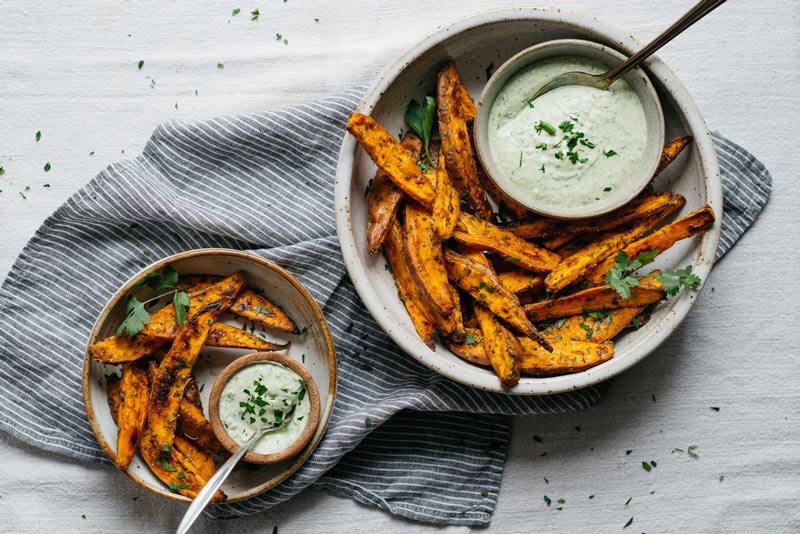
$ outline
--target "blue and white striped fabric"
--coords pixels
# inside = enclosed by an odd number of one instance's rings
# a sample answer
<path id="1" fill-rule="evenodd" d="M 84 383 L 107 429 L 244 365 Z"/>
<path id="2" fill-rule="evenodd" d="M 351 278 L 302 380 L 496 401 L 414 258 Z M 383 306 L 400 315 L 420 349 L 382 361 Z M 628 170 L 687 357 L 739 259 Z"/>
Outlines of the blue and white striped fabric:
<path id="1" fill-rule="evenodd" d="M 434 373 L 401 352 L 364 310 L 346 274 L 335 234 L 332 198 L 336 159 L 346 120 L 363 90 L 359 88 L 321 101 L 281 111 L 216 119 L 189 124 L 170 121 L 157 129 L 140 157 L 111 165 L 48 218 L 20 255 L 0 291 L 0 429 L 38 447 L 88 461 L 107 462 L 86 421 L 81 394 L 82 353 L 93 322 L 113 292 L 146 262 L 189 249 L 215 247 L 250 250 L 285 267 L 311 291 L 329 321 L 339 360 L 339 393 L 326 436 L 308 462 L 279 487 L 246 501 L 214 507 L 211 515 L 229 518 L 265 510 L 313 484 L 414 519 L 449 524 L 480 525 L 488 523 L 498 495 L 508 439 L 510 414 L 538 414 L 585 408 L 599 400 L 605 385 L 557 396 L 525 398 L 490 394 L 461 386 Z M 743 149 L 717 136 L 722 161 L 727 203 L 721 251 L 725 251 L 754 219 L 769 194 L 770 181 L 766 170 Z"/>

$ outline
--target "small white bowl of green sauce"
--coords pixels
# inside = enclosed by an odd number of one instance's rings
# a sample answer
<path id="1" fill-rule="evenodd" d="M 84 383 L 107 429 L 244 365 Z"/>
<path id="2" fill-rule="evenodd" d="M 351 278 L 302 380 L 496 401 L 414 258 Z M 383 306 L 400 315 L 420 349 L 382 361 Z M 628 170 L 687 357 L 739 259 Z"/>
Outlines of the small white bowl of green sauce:
<path id="1" fill-rule="evenodd" d="M 222 372 L 212 388 L 209 405 L 210 421 L 215 434 L 225 448 L 233 453 L 263 425 L 272 425 L 280 428 L 261 436 L 245 455 L 244 460 L 251 463 L 264 464 L 281 462 L 294 456 L 304 448 L 314 434 L 319 420 L 320 406 L 318 389 L 307 370 L 297 361 L 278 353 L 254 353 L 235 360 Z M 297 404 L 290 418 L 291 407 Z"/>
<path id="2" fill-rule="evenodd" d="M 633 69 L 607 91 L 583 86 L 565 86 L 549 92 L 531 102 L 530 97 L 548 81 L 565 72 L 577 70 L 592 73 L 603 73 L 625 60 L 625 56 L 609 47 L 588 41 L 565 39 L 545 42 L 526 49 L 512 57 L 495 72 L 482 91 L 475 120 L 475 143 L 479 158 L 490 179 L 507 194 L 533 211 L 548 216 L 569 219 L 591 217 L 612 211 L 636 197 L 646 186 L 654 174 L 664 143 L 664 118 L 659 99 L 654 87 L 642 68 Z"/>

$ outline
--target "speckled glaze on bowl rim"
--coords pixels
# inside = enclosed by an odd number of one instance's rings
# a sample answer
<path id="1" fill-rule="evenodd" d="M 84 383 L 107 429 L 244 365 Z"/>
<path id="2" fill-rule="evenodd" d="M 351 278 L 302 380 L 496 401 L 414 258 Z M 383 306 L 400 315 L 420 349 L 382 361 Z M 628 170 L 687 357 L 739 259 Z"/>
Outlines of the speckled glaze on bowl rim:
<path id="1" fill-rule="evenodd" d="M 145 267 L 135 274 L 117 290 L 100 313 L 88 339 L 84 357 L 82 376 L 82 390 L 87 418 L 93 433 L 103 451 L 113 463 L 116 455 L 114 450 L 106 438 L 95 411 L 91 390 L 91 382 L 93 378 L 92 367 L 93 363 L 88 348 L 105 328 L 112 311 L 145 274 L 183 260 L 218 256 L 250 261 L 282 278 L 294 288 L 305 303 L 315 319 L 315 325 L 309 325 L 309 332 L 318 325 L 326 351 L 325 356 L 329 365 L 329 384 L 325 409 L 320 411 L 319 419 L 314 437 L 304 450 L 293 458 L 288 466 L 278 474 L 232 498 L 228 498 L 223 504 L 236 502 L 253 497 L 276 486 L 290 476 L 304 464 L 322 440 L 335 403 L 337 384 L 337 366 L 334 344 L 326 321 L 319 306 L 305 287 L 283 268 L 270 261 L 248 252 L 218 248 L 209 248 L 186 251 L 164 258 Z M 124 473 L 138 485 L 146 490 L 171 500 L 188 503 L 192 500 L 182 495 L 170 492 L 162 483 L 158 485 L 150 484 L 129 467 Z M 281 296 L 272 296 L 280 303 Z M 139 456 L 138 450 L 135 458 Z"/>
<path id="2" fill-rule="evenodd" d="M 406 318 L 399 319 L 399 309 L 392 304 L 395 313 L 390 312 L 389 299 L 398 300 L 396 293 L 379 295 L 372 280 L 382 275 L 374 265 L 369 273 L 358 252 L 365 249 L 365 243 L 357 243 L 354 236 L 351 207 L 352 202 L 361 202 L 359 209 L 366 208 L 362 190 L 354 190 L 353 178 L 357 162 L 357 144 L 353 136 L 345 135 L 338 160 L 335 188 L 335 213 L 339 240 L 347 270 L 357 291 L 368 310 L 385 332 L 407 353 L 431 369 L 458 382 L 483 390 L 518 395 L 544 395 L 580 389 L 606 380 L 624 371 L 644 359 L 675 331 L 686 316 L 700 291 L 685 292 L 670 300 L 666 310 L 639 331 L 629 335 L 626 351 L 599 365 L 578 373 L 545 378 L 523 377 L 517 386 L 505 391 L 492 371 L 476 367 L 442 353 L 446 348 L 439 343 L 439 352 L 432 351 L 419 338 Z M 502 8 L 466 17 L 432 32 L 387 66 L 368 89 L 357 108 L 357 112 L 369 115 L 398 77 L 429 51 L 442 53 L 448 40 L 466 31 L 490 28 L 495 24 L 528 22 L 535 24 L 558 25 L 579 34 L 590 33 L 600 42 L 612 43 L 621 53 L 631 54 L 642 47 L 639 41 L 595 17 L 577 12 L 553 8 Z M 669 67 L 653 55 L 642 65 L 648 73 L 663 88 L 674 103 L 681 122 L 694 138 L 692 154 L 702 175 L 697 185 L 704 188 L 704 201 L 714 209 L 716 220 L 714 225 L 694 242 L 692 268 L 705 284 L 714 261 L 722 220 L 722 191 L 718 165 L 711 135 L 700 112 L 686 89 Z"/>

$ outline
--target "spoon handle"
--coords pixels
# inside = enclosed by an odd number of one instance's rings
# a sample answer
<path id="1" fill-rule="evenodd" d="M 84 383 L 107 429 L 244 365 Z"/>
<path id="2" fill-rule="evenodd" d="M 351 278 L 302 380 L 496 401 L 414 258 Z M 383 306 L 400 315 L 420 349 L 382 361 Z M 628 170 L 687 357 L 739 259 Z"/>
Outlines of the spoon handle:
<path id="1" fill-rule="evenodd" d="M 604 77 L 610 85 L 629 70 L 636 66 L 689 27 L 726 1 L 727 0 L 702 0 L 646 46 L 627 60 L 607 73 Z"/>
<path id="2" fill-rule="evenodd" d="M 205 484 L 190 505 L 177 529 L 177 534 L 185 534 L 202 512 L 210 501 L 215 493 L 219 489 L 238 463 L 254 443 L 265 432 L 256 432 L 253 437 L 241 446 L 215 473 Z"/>

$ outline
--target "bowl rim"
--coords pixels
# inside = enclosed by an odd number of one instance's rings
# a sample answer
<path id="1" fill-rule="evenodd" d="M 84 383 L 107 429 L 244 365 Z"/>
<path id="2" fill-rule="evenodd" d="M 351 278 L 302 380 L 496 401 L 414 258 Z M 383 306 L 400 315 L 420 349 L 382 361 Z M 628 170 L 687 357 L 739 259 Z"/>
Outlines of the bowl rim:
<path id="1" fill-rule="evenodd" d="M 518 395 L 542 395 L 566 392 L 584 388 L 611 378 L 640 362 L 661 344 L 682 322 L 708 278 L 715 256 L 723 215 L 722 192 L 718 163 L 711 135 L 699 110 L 683 84 L 666 64 L 654 54 L 643 63 L 648 71 L 665 86 L 686 121 L 685 125 L 694 136 L 693 149 L 697 151 L 708 203 L 717 215 L 714 225 L 703 235 L 695 250 L 699 251 L 699 257 L 693 266 L 694 272 L 703 279 L 695 295 L 682 294 L 667 317 L 661 320 L 665 327 L 631 347 L 631 356 L 623 359 L 613 358 L 601 365 L 573 374 L 544 378 L 524 377 L 512 390 L 503 390 L 496 376 L 483 369 L 471 370 L 466 374 L 445 366 L 440 356 L 415 337 L 396 332 L 398 325 L 389 320 L 386 308 L 373 289 L 371 280 L 361 262 L 353 234 L 350 207 L 351 184 L 357 145 L 355 139 L 345 135 L 341 146 L 336 173 L 334 199 L 337 233 L 345 265 L 356 290 L 370 313 L 383 330 L 408 354 L 436 372 L 457 382 L 487 391 Z M 466 16 L 433 31 L 387 65 L 366 91 L 355 111 L 369 115 L 380 98 L 403 70 L 427 51 L 454 35 L 483 26 L 505 21 L 550 22 L 573 27 L 588 33 L 601 36 L 629 54 L 642 46 L 641 42 L 623 31 L 584 12 L 558 8 L 512 7 L 494 9 Z"/>
<path id="2" fill-rule="evenodd" d="M 214 382 L 210 394 L 208 407 L 209 411 L 209 420 L 215 434 L 223 446 L 231 453 L 235 453 L 241 446 L 227 433 L 219 416 L 219 402 L 222 391 L 230 378 L 243 368 L 262 362 L 272 362 L 280 364 L 292 370 L 306 382 L 310 406 L 304 429 L 300 434 L 288 447 L 274 453 L 265 454 L 248 451 L 243 458 L 244 461 L 256 464 L 274 464 L 290 458 L 299 453 L 308 443 L 316 432 L 319 421 L 320 403 L 317 385 L 308 371 L 303 365 L 286 355 L 274 352 L 256 352 L 239 357 L 226 366 Z"/>
<path id="3" fill-rule="evenodd" d="M 322 332 L 330 369 L 330 382 L 328 392 L 329 403 L 321 414 L 317 427 L 318 438 L 312 438 L 311 444 L 297 456 L 287 468 L 265 482 L 243 493 L 220 504 L 227 504 L 250 498 L 274 487 L 293 474 L 310 456 L 322 440 L 335 403 L 337 390 L 337 363 L 335 349 L 328 325 L 319 306 L 305 287 L 283 268 L 272 262 L 250 252 L 221 248 L 206 248 L 181 252 L 161 259 L 142 268 L 127 280 L 112 296 L 99 315 L 89 335 L 84 355 L 82 375 L 82 390 L 86 415 L 95 438 L 109 459 L 114 463 L 116 455 L 104 437 L 96 420 L 91 398 L 90 385 L 92 359 L 88 347 L 93 343 L 111 311 L 145 274 L 184 259 L 203 256 L 230 256 L 252 261 L 282 277 L 298 291 L 310 307 Z M 165 492 L 163 488 L 151 486 L 129 469 L 122 471 L 138 485 L 146 490 L 171 500 L 188 503 L 193 500 L 177 493 Z"/>
<path id="4" fill-rule="evenodd" d="M 476 151 L 486 175 L 502 191 L 533 212 L 555 218 L 566 219 L 576 219 L 599 216 L 608 213 L 625 205 L 638 195 L 650 183 L 658 165 L 665 141 L 665 121 L 660 99 L 650 78 L 642 68 L 638 66 L 627 72 L 622 79 L 630 80 L 634 75 L 644 83 L 640 86 L 629 82 L 644 110 L 647 130 L 647 144 L 636 168 L 626 182 L 634 184 L 619 189 L 601 201 L 579 206 L 560 206 L 541 201 L 532 196 L 519 196 L 512 190 L 505 187 L 508 181 L 497 167 L 489 145 L 488 130 L 490 113 L 498 94 L 511 78 L 539 61 L 552 57 L 546 55 L 550 50 L 569 47 L 574 51 L 569 54 L 586 57 L 584 50 L 592 50 L 597 54 L 613 60 L 626 61 L 629 57 L 613 48 L 594 41 L 583 39 L 566 38 L 542 42 L 524 49 L 510 57 L 496 70 L 485 84 L 477 101 L 474 123 L 474 142 Z M 654 105 L 654 113 L 646 114 L 645 98 Z M 564 51 L 558 51 L 554 55 L 563 55 Z"/>

